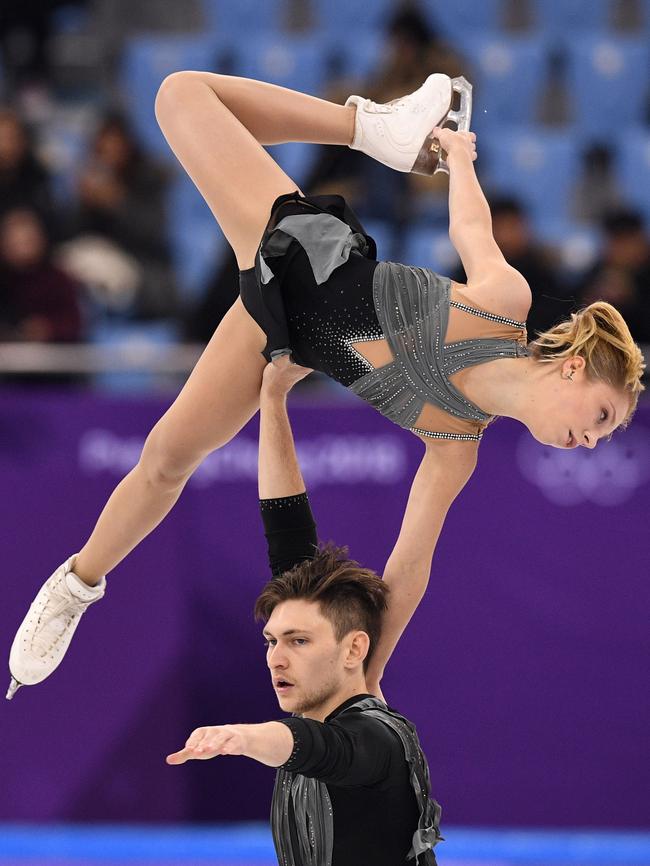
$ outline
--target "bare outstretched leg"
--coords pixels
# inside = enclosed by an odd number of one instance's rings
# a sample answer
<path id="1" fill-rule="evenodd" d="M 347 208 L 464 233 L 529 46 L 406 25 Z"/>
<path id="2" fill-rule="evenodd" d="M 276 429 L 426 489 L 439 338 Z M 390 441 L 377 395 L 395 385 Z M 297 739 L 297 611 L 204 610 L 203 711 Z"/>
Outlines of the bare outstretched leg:
<path id="1" fill-rule="evenodd" d="M 253 266 L 255 252 L 269 217 L 271 205 L 278 196 L 294 191 L 297 187 L 263 148 L 260 142 L 301 141 L 332 143 L 350 143 L 354 121 L 354 110 L 293 91 L 260 82 L 201 72 L 174 73 L 162 83 L 156 103 L 156 112 L 159 123 L 173 151 L 205 199 L 234 250 L 240 269 Z"/>
<path id="2" fill-rule="evenodd" d="M 355 112 L 338 105 L 264 83 L 206 73 L 177 73 L 162 84 L 156 107 L 160 124 L 175 152 L 209 204 L 234 249 L 242 269 L 251 266 L 274 199 L 297 188 L 295 184 L 263 149 L 253 132 L 267 143 L 286 135 L 326 141 L 346 141 L 350 136 Z M 75 564 L 75 573 L 89 584 L 95 584 L 137 545 L 169 512 L 195 468 L 207 454 L 229 441 L 256 411 L 264 358 L 259 354 L 265 342 L 263 333 L 238 301 L 224 319 L 174 404 L 149 435 L 140 462 L 115 489 Z"/>

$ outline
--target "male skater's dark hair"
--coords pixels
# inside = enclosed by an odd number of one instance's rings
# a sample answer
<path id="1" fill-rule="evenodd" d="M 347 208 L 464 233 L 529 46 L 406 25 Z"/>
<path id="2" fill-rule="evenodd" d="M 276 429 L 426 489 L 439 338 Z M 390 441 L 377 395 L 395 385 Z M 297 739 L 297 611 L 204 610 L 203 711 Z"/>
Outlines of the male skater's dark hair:
<path id="1" fill-rule="evenodd" d="M 279 576 L 275 577 L 266 584 L 256 602 L 254 610 L 255 619 L 267 622 L 277 604 L 288 600 L 301 599 L 319 604 L 322 615 L 331 622 L 337 643 L 353 630 L 360 630 L 367 633 L 370 641 L 369 650 L 363 664 L 365 673 L 381 634 L 382 615 L 387 608 L 389 588 L 375 572 L 348 558 L 348 549 L 329 544 L 320 548 L 313 559 L 305 561 Z"/>

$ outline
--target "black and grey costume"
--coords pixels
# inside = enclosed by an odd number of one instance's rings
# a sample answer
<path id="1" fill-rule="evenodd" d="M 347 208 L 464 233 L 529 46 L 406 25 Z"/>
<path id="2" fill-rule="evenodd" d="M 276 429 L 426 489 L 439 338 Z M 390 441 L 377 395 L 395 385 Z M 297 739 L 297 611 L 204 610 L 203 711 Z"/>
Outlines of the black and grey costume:
<path id="1" fill-rule="evenodd" d="M 449 279 L 426 269 L 375 260 L 377 248 L 345 201 L 339 196 L 303 197 L 296 193 L 277 198 L 257 254 L 255 267 L 240 273 L 240 290 L 243 304 L 267 334 L 266 359 L 290 352 L 296 362 L 318 370 L 339 381 L 395 423 L 414 432 L 435 438 L 478 441 L 491 417 L 464 396 L 449 380 L 460 369 L 500 358 L 527 356 L 525 324 L 452 300 Z M 481 324 L 474 338 L 445 344 L 450 307 L 457 307 Z M 376 370 L 356 349 L 354 343 L 386 339 L 394 360 Z M 427 403 L 445 411 L 451 422 L 435 430 L 422 429 L 416 422 Z M 495 324 L 500 328 L 499 338 L 491 336 Z"/>
<path id="2" fill-rule="evenodd" d="M 376 866 L 395 866 L 409 862 L 415 866 L 435 866 L 436 860 L 432 848 L 441 838 L 439 831 L 440 807 L 430 797 L 429 770 L 413 724 L 372 695 L 357 695 L 345 702 L 321 722 L 300 717 L 281 719 L 292 731 L 295 749 L 287 762 L 278 769 L 272 803 L 271 822 L 279 866 L 351 866 L 369 862 Z M 274 577 L 303 561 L 314 557 L 317 547 L 316 528 L 306 494 L 260 502 Z"/>

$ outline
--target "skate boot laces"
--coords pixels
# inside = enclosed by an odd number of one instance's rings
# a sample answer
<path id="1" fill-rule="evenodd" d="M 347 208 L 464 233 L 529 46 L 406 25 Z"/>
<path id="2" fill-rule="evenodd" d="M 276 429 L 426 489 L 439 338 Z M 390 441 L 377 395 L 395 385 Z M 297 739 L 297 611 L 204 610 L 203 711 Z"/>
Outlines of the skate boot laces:
<path id="1" fill-rule="evenodd" d="M 400 97 L 385 103 L 380 104 L 368 99 L 364 105 L 364 110 L 369 113 L 378 114 L 390 114 L 401 108 L 409 106 L 408 97 Z"/>
<path id="2" fill-rule="evenodd" d="M 86 608 L 88 603 L 75 598 L 70 592 L 66 584 L 65 575 L 60 575 L 48 588 L 48 592 L 44 594 L 39 604 L 40 610 L 36 610 L 38 617 L 35 629 L 33 630 L 30 650 L 37 658 L 43 658 L 51 652 L 70 627 L 74 625 Z"/>

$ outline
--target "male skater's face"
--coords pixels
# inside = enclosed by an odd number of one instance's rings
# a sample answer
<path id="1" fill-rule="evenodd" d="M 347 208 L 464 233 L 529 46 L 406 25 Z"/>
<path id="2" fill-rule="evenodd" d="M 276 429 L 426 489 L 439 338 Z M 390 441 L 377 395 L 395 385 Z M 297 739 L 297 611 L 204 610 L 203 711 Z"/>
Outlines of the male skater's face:
<path id="1" fill-rule="evenodd" d="M 263 631 L 267 644 L 267 664 L 271 673 L 274 687 L 280 706 L 284 711 L 298 714 L 317 713 L 320 707 L 330 704 L 338 693 L 346 692 L 340 702 L 346 699 L 348 690 L 358 682 L 360 691 L 366 689 L 362 663 L 367 653 L 368 638 L 364 631 L 352 631 L 337 644 L 332 624 L 320 612 L 320 606 L 316 603 L 297 599 L 283 602 L 275 607 Z"/>

